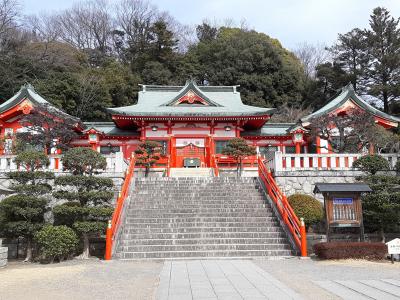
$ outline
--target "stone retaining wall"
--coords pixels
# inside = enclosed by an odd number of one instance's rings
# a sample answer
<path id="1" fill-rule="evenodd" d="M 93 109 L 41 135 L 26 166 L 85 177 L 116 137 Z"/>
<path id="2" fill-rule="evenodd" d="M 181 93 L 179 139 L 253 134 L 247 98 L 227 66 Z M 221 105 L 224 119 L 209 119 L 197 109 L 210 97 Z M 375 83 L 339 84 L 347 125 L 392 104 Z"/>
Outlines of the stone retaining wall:
<path id="1" fill-rule="evenodd" d="M 275 172 L 274 177 L 276 182 L 286 196 L 289 196 L 296 193 L 300 193 L 310 195 L 317 198 L 318 200 L 323 201 L 323 196 L 320 194 L 314 194 L 313 191 L 316 183 L 352 183 L 356 181 L 356 177 L 361 176 L 363 173 L 359 171 L 354 171 L 350 170 L 346 171 L 338 171 L 318 170 L 302 171 L 287 171 Z"/>
<path id="2" fill-rule="evenodd" d="M 8 252 L 8 248 L 6 247 L 1 247 L 0 245 L 0 267 L 3 267 L 7 265 Z"/>

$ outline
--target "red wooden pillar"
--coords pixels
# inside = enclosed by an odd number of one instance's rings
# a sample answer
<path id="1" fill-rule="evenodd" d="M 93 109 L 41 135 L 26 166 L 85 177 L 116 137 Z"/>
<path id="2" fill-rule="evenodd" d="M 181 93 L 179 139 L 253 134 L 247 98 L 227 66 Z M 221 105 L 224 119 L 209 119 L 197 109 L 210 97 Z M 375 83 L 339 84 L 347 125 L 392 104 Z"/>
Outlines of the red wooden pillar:
<path id="1" fill-rule="evenodd" d="M 301 152 L 301 143 L 297 142 L 296 144 L 295 142 L 295 152 L 296 154 L 300 154 Z"/>
<path id="2" fill-rule="evenodd" d="M 175 167 L 176 161 L 176 138 L 172 136 L 170 138 L 170 167 Z"/>

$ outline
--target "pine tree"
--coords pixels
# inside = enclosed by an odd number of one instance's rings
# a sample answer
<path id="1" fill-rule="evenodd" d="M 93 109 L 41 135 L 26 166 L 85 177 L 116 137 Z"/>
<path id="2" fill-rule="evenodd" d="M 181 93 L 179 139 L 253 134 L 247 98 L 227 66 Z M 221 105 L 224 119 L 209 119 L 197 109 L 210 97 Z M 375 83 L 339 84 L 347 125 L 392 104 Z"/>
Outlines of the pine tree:
<path id="1" fill-rule="evenodd" d="M 369 50 L 368 55 L 370 66 L 368 69 L 369 87 L 369 93 L 380 98 L 383 102 L 385 112 L 390 112 L 390 105 L 400 97 L 400 35 L 399 20 L 392 17 L 389 11 L 384 8 L 378 7 L 373 10 L 370 21 L 370 25 L 371 29 L 366 31 L 367 42 Z"/>
<path id="2" fill-rule="evenodd" d="M 348 78 L 351 82 L 355 90 L 359 92 L 364 90 L 364 86 L 362 81 L 365 76 L 368 58 L 366 54 L 366 37 L 364 32 L 360 28 L 356 28 L 345 34 L 339 34 L 336 44 L 329 49 L 333 55 L 334 61 L 338 66 L 348 74 Z"/>

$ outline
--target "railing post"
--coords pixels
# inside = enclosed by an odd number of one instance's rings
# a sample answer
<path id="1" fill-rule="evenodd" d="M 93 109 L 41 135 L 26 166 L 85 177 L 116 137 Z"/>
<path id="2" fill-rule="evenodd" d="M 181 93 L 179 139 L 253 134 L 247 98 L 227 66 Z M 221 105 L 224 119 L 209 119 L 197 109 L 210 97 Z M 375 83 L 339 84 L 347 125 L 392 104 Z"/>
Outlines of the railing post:
<path id="1" fill-rule="evenodd" d="M 105 260 L 111 260 L 112 250 L 112 223 L 109 219 L 106 231 L 106 243 L 105 256 Z"/>
<path id="2" fill-rule="evenodd" d="M 301 218 L 300 221 L 300 226 L 301 244 L 301 257 L 307 257 L 307 240 L 306 229 L 304 221 L 304 218 Z"/>
<path id="3" fill-rule="evenodd" d="M 282 171 L 283 160 L 283 156 L 282 152 L 278 151 L 277 150 L 274 154 L 274 170 L 275 172 Z"/>

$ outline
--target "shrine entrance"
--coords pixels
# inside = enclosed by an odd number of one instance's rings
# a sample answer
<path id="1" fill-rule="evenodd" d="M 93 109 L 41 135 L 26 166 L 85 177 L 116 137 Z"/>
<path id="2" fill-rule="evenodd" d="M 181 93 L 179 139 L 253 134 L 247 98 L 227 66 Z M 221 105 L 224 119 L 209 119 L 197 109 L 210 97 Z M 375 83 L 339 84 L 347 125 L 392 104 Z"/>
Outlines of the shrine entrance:
<path id="1" fill-rule="evenodd" d="M 193 168 L 208 167 L 207 160 L 207 149 L 205 141 L 205 138 L 176 138 L 174 147 L 171 149 L 174 153 L 174 157 L 172 166 L 176 168 Z"/>
<path id="2" fill-rule="evenodd" d="M 186 146 L 176 148 L 176 167 L 204 167 L 205 155 L 205 149 L 203 145 L 203 147 L 195 145 L 191 143 Z"/>

